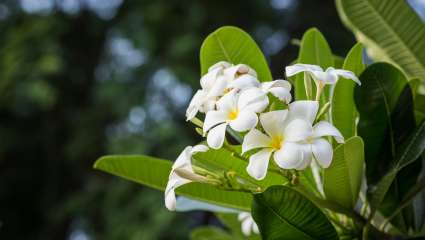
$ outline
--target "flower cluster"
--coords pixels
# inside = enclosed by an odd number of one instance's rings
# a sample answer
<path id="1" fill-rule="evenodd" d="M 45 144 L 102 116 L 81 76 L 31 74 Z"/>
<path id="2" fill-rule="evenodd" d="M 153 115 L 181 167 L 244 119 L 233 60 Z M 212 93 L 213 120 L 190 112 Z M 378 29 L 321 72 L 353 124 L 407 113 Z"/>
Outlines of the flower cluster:
<path id="1" fill-rule="evenodd" d="M 214 149 L 220 149 L 225 143 L 226 132 L 233 131 L 243 136 L 242 147 L 242 155 L 249 157 L 249 163 L 246 170 L 249 175 L 258 180 L 265 179 L 271 158 L 280 169 L 292 169 L 301 170 L 306 168 L 315 160 L 321 167 L 326 168 L 330 166 L 333 156 L 333 149 L 328 137 L 333 137 L 337 143 L 343 143 L 344 139 L 339 131 L 330 123 L 318 117 L 320 95 L 325 86 L 335 84 L 339 77 L 351 79 L 360 84 L 356 76 L 350 71 L 331 68 L 324 70 L 317 65 L 297 64 L 286 67 L 286 75 L 291 76 L 303 72 L 316 84 L 316 100 L 292 101 L 291 90 L 291 84 L 285 80 L 278 80 L 266 82 L 261 82 L 258 78 L 255 70 L 244 64 L 233 65 L 227 62 L 218 62 L 210 68 L 200 81 L 201 89 L 193 96 L 186 113 L 187 120 L 193 120 L 198 113 L 204 113 L 205 117 L 202 127 L 203 134 L 206 138 L 208 146 L 202 145 L 186 148 L 176 161 L 172 169 L 166 191 L 166 207 L 171 210 L 175 208 L 175 202 L 174 189 L 189 182 L 194 181 L 209 182 L 208 178 L 195 172 L 191 163 L 192 155 L 201 151 L 207 151 L 208 147 Z M 284 107 L 276 109 L 271 106 L 272 100 L 281 102 Z"/>

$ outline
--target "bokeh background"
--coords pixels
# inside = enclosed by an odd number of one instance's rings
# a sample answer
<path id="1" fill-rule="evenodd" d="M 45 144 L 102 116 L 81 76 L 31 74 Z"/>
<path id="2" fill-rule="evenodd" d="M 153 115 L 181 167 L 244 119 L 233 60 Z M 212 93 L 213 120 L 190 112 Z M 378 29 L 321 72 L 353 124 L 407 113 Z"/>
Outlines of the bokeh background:
<path id="1" fill-rule="evenodd" d="M 170 213 L 163 207 L 163 193 L 93 170 L 92 165 L 98 157 L 108 154 L 147 154 L 173 160 L 186 145 L 193 145 L 200 140 L 190 124 L 185 123 L 184 113 L 192 94 L 199 84 L 199 49 L 203 39 L 211 32 L 222 25 L 237 25 L 252 35 L 266 55 L 275 78 L 282 78 L 284 67 L 296 58 L 298 48 L 296 42 L 307 28 L 317 27 L 327 38 L 334 53 L 343 56 L 355 42 L 353 35 L 342 26 L 332 0 L 261 0 L 256 1 L 198 0 L 1 0 L 0 5 L 0 239 L 58 239 L 81 240 L 104 239 L 187 239 L 191 228 L 212 222 L 211 215 L 199 212 L 185 213 Z M 420 0 L 414 2 L 423 6 Z"/>

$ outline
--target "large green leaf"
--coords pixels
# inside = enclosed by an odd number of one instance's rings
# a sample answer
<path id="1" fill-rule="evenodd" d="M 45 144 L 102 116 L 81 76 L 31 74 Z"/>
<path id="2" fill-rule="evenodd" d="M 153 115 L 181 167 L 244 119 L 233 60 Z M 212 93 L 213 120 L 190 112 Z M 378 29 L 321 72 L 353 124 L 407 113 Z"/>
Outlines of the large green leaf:
<path id="1" fill-rule="evenodd" d="M 372 207 L 375 209 L 381 204 L 391 185 L 394 181 L 398 173 L 406 167 L 418 160 L 425 149 L 425 121 L 423 121 L 409 138 L 403 147 L 403 151 L 401 151 L 397 158 L 397 160 L 391 169 L 381 180 L 377 185 L 376 189 L 377 190 L 373 191 L 371 203 Z M 409 193 L 405 195 L 409 195 L 410 191 Z"/>
<path id="2" fill-rule="evenodd" d="M 297 63 L 310 64 L 318 65 L 325 69 L 334 65 L 334 59 L 330 48 L 326 40 L 317 28 L 312 28 L 305 32 L 302 38 Z M 295 78 L 295 96 L 297 100 L 302 100 L 307 99 L 305 89 L 304 78 L 304 74 L 298 74 Z M 314 90 L 313 93 L 314 96 Z"/>
<path id="3" fill-rule="evenodd" d="M 403 73 L 391 65 L 386 63 L 376 63 L 371 65 L 361 74 L 360 79 L 363 85 L 355 89 L 355 102 L 360 115 L 360 120 L 358 126 L 358 133 L 362 138 L 365 144 L 365 155 L 368 183 L 376 183 L 379 178 L 385 174 L 388 169 L 389 165 L 394 158 L 396 150 L 396 135 L 402 135 L 402 133 L 412 129 L 414 126 L 410 119 L 403 122 L 404 118 L 409 118 L 412 113 L 405 112 L 409 110 L 409 104 L 403 106 L 405 109 L 398 112 L 394 111 L 403 92 L 406 91 L 405 98 L 409 98 L 408 93 L 410 89 L 406 90 L 407 81 Z M 391 116 L 395 112 L 397 117 Z M 400 129 L 401 125 L 404 129 Z"/>
<path id="4" fill-rule="evenodd" d="M 339 14 L 343 21 L 354 33 L 358 41 L 365 45 L 370 56 L 379 61 L 388 61 L 399 66 L 410 76 L 416 76 L 423 80 L 425 79 L 425 25 L 412 9 L 408 6 L 407 1 L 395 0 L 336 0 L 338 10 Z"/>
<path id="5" fill-rule="evenodd" d="M 244 63 L 256 70 L 258 77 L 260 81 L 272 81 L 272 76 L 265 58 L 263 54 L 253 39 L 246 32 L 236 27 L 230 26 L 226 26 L 218 29 L 209 35 L 204 41 L 201 47 L 200 53 L 201 73 L 205 74 L 210 66 L 220 61 L 226 61 L 235 64 Z"/>
<path id="6" fill-rule="evenodd" d="M 409 185 L 414 184 L 419 173 L 420 167 L 416 166 L 419 162 L 415 165 L 410 166 L 397 173 L 392 173 L 391 167 L 397 160 L 396 156 L 402 151 L 401 145 L 413 131 L 415 127 L 415 121 L 413 111 L 413 105 L 412 92 L 405 76 L 400 70 L 388 63 L 377 63 L 369 66 L 361 75 L 362 86 L 355 89 L 355 99 L 356 105 L 360 114 L 360 120 L 358 126 L 358 134 L 363 138 L 365 145 L 366 176 L 370 189 L 375 189 L 374 186 L 382 177 L 388 178 L 392 178 L 389 186 L 385 186 L 391 193 L 384 196 L 385 198 L 376 206 L 384 216 L 390 215 L 398 205 L 407 191 Z M 412 209 L 406 209 L 403 213 L 391 222 L 402 231 L 406 231 L 409 225 L 413 224 Z"/>
<path id="7" fill-rule="evenodd" d="M 138 155 L 136 156 L 105 156 L 96 161 L 94 168 L 107 172 L 120 177 L 161 190 L 165 189 L 168 180 L 168 176 L 173 162 L 142 155 Z M 181 187 L 176 190 L 176 193 L 190 198 L 227 207 L 240 209 L 249 211 L 252 199 L 251 194 L 233 191 L 227 191 L 218 189 L 208 184 L 196 183 L 191 183 Z"/>
<path id="8" fill-rule="evenodd" d="M 340 79 L 335 86 L 334 93 L 332 100 L 332 112 L 333 124 L 339 129 L 343 136 L 347 139 L 355 135 L 356 133 L 356 122 L 357 112 L 354 101 L 354 89 L 356 85 L 354 81 L 346 79 Z M 343 69 L 351 71 L 358 76 L 362 73 L 365 68 L 362 58 L 363 47 L 360 43 L 356 43 L 347 55 L 343 65 Z"/>
<path id="9" fill-rule="evenodd" d="M 263 193 L 254 195 L 254 199 L 252 209 L 252 214 L 260 230 L 262 237 L 266 240 L 277 239 L 281 240 L 290 239 L 304 239 L 308 240 L 317 239 L 323 240 L 338 239 L 335 229 L 320 209 L 316 207 L 313 203 L 298 192 L 288 187 L 282 186 L 273 186 Z"/>
<path id="10" fill-rule="evenodd" d="M 357 201 L 360 189 L 364 164 L 364 148 L 362 139 L 359 137 L 352 137 L 343 144 L 339 145 L 334 151 L 334 155 L 332 163 L 329 168 L 324 170 L 324 190 L 327 200 L 335 202 L 347 208 L 353 208 Z"/>

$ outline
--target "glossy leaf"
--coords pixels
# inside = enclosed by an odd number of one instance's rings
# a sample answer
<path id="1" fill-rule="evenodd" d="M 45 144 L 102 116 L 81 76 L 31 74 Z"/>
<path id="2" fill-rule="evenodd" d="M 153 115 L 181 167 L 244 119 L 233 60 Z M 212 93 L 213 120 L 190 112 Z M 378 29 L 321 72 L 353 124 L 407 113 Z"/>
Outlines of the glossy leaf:
<path id="1" fill-rule="evenodd" d="M 302 38 L 297 63 L 309 64 L 313 64 L 318 65 L 325 69 L 334 65 L 334 58 L 332 54 L 331 50 L 326 40 L 317 28 L 312 28 L 305 32 Z M 295 96 L 296 100 L 302 100 L 307 99 L 305 91 L 304 78 L 304 74 L 300 73 L 295 78 Z"/>
<path id="2" fill-rule="evenodd" d="M 171 168 L 173 162 L 142 155 L 138 155 L 136 156 L 105 156 L 96 161 L 94 168 L 98 169 L 123 178 L 160 190 L 164 190 L 166 186 Z M 176 190 L 177 194 L 194 199 L 227 207 L 245 210 L 249 210 L 252 199 L 251 194 L 233 191 L 220 190 L 208 184 L 196 183 L 191 183 L 181 187 Z"/>
<path id="3" fill-rule="evenodd" d="M 372 197 L 371 205 L 376 208 L 381 204 L 391 185 L 395 179 L 398 173 L 406 167 L 418 160 L 425 149 L 425 121 L 423 121 L 409 138 L 406 142 L 403 148 L 403 151 L 398 155 L 397 160 L 389 172 L 382 179 L 377 185 L 376 189 L 373 193 Z"/>
<path id="4" fill-rule="evenodd" d="M 329 168 L 324 170 L 324 190 L 327 200 L 337 203 L 349 209 L 354 208 L 358 198 L 361 184 L 364 165 L 364 148 L 362 139 L 359 137 L 352 137 L 343 144 L 339 145 L 334 151 L 334 155 L 332 163 Z"/>
<path id="5" fill-rule="evenodd" d="M 253 216 L 259 227 L 263 240 L 277 239 L 281 240 L 290 239 L 307 239 L 305 240 L 319 239 L 323 240 L 338 239 L 335 229 L 321 210 L 314 205 L 311 201 L 295 190 L 284 186 L 273 186 L 263 193 L 254 195 L 254 199 L 252 209 Z"/>
<path id="6" fill-rule="evenodd" d="M 226 26 L 218 29 L 209 35 L 204 41 L 201 47 L 200 54 L 201 71 L 202 75 L 206 73 L 209 67 L 220 61 L 226 61 L 235 64 L 243 63 L 248 65 L 256 71 L 260 81 L 272 81 L 272 76 L 265 58 L 259 47 L 251 37 L 246 32 L 236 27 L 230 26 Z"/>
<path id="7" fill-rule="evenodd" d="M 332 100 L 332 112 L 333 124 L 339 129 L 343 136 L 347 139 L 355 135 L 356 133 L 356 117 L 358 116 L 354 101 L 354 89 L 357 84 L 353 81 L 348 79 L 341 78 L 335 86 L 334 93 Z M 343 65 L 343 69 L 351 71 L 357 76 L 361 74 L 365 68 L 362 58 L 363 47 L 360 43 L 356 43 L 347 55 Z"/>
<path id="8" fill-rule="evenodd" d="M 414 125 L 410 120 L 403 122 L 403 117 L 409 117 L 409 114 L 397 112 L 399 119 L 398 125 L 393 121 L 396 120 L 392 115 L 397 105 L 399 98 L 407 85 L 407 81 L 404 75 L 398 69 L 387 63 L 376 63 L 371 65 L 361 74 L 360 79 L 362 86 L 355 89 L 355 103 L 360 115 L 360 120 L 358 126 L 358 133 L 362 138 L 365 144 L 365 157 L 368 183 L 376 183 L 379 178 L 384 175 L 395 155 L 396 149 L 396 140 L 395 138 L 396 128 L 402 126 L 406 129 L 400 129 L 400 135 L 407 130 L 411 130 Z M 406 104 L 404 108 L 409 107 Z M 406 108 L 404 111 L 410 110 Z"/>
<path id="9" fill-rule="evenodd" d="M 365 45 L 370 56 L 377 61 L 388 61 L 399 66 L 410 76 L 415 76 L 425 80 L 425 25 L 417 15 L 411 8 L 406 1 L 394 0 L 336 0 L 337 8 L 340 16 L 343 21 L 354 33 L 358 41 Z"/>

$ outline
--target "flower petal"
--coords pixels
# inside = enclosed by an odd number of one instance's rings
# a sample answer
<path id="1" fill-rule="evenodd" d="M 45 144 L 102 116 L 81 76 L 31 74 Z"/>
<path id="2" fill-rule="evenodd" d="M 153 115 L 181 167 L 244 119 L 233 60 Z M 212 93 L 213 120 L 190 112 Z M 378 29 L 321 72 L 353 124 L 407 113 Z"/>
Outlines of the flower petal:
<path id="1" fill-rule="evenodd" d="M 314 156 L 317 161 L 323 168 L 327 168 L 330 166 L 333 156 L 333 151 L 332 147 L 329 142 L 324 139 L 320 138 L 315 140 L 314 140 L 312 144 L 312 151 Z"/>
<path id="2" fill-rule="evenodd" d="M 252 87 L 241 92 L 238 101 L 238 108 L 241 109 L 250 109 L 250 110 L 258 113 L 259 112 L 263 111 L 267 106 L 269 102 L 268 103 L 268 98 L 267 96 L 261 89 Z"/>
<path id="3" fill-rule="evenodd" d="M 203 76 L 202 76 L 200 80 L 200 84 L 202 88 L 202 89 L 209 90 L 213 86 L 216 81 L 216 79 L 219 74 L 219 73 L 223 70 L 219 68 L 215 68 L 210 71 Z"/>
<path id="4" fill-rule="evenodd" d="M 276 110 L 278 111 L 273 111 L 260 114 L 260 121 L 262 126 L 265 131 L 269 136 L 273 136 L 281 134 L 283 134 L 284 130 L 284 123 L 287 116 L 288 112 L 287 110 Z"/>
<path id="5" fill-rule="evenodd" d="M 313 128 L 313 137 L 315 138 L 319 138 L 325 136 L 333 136 L 338 143 L 344 143 L 344 138 L 337 128 L 328 122 L 324 121 L 319 121 L 321 122 L 316 123 Z"/>
<path id="6" fill-rule="evenodd" d="M 198 90 L 194 95 L 192 98 L 186 111 L 186 121 L 188 121 L 194 118 L 200 109 L 202 105 L 206 99 L 206 92 L 203 90 Z"/>
<path id="7" fill-rule="evenodd" d="M 172 173 L 167 184 L 164 195 L 165 199 L 165 205 L 167 209 L 171 211 L 175 211 L 176 207 L 176 202 L 175 189 L 183 185 L 191 182 L 190 180 L 184 179 L 179 177 L 179 176 Z"/>
<path id="8" fill-rule="evenodd" d="M 336 75 L 328 73 L 329 72 L 318 71 L 314 71 L 310 74 L 312 74 L 314 80 L 322 82 L 322 84 L 334 84 L 337 82 L 338 78 Z"/>
<path id="9" fill-rule="evenodd" d="M 238 96 L 237 91 L 235 90 L 233 90 L 227 93 L 218 100 L 216 104 L 217 105 L 217 109 L 220 110 L 224 111 L 229 112 L 237 108 Z"/>
<path id="10" fill-rule="evenodd" d="M 273 87 L 268 90 L 268 92 L 269 92 L 280 100 L 288 104 L 292 99 L 291 93 L 289 92 L 291 91 L 286 88 L 280 87 Z"/>
<path id="11" fill-rule="evenodd" d="M 255 70 L 254 70 L 247 65 L 243 64 L 237 64 L 237 65 L 230 67 L 224 70 L 224 74 L 227 78 L 229 81 L 234 80 L 237 76 L 238 75 L 248 74 L 253 76 L 256 77 L 257 77 Z"/>
<path id="12" fill-rule="evenodd" d="M 291 88 L 291 84 L 288 81 L 280 79 L 272 81 L 269 81 L 261 83 L 261 87 L 264 91 L 268 91 L 271 88 L 276 87 L 280 87 L 288 89 L 290 92 Z"/>
<path id="13" fill-rule="evenodd" d="M 323 71 L 323 70 L 320 66 L 308 64 L 295 64 L 291 66 L 288 66 L 285 68 L 286 76 L 290 77 L 291 76 L 295 75 L 301 72 L 306 72 L 319 71 Z"/>
<path id="14" fill-rule="evenodd" d="M 216 80 L 209 90 L 208 93 L 207 97 L 211 98 L 213 97 L 217 97 L 223 95 L 224 91 L 225 90 L 227 86 L 227 82 L 224 76 L 218 76 L 216 79 Z"/>
<path id="15" fill-rule="evenodd" d="M 258 118 L 255 112 L 243 110 L 238 113 L 238 114 L 237 118 L 233 120 L 230 121 L 229 124 L 232 129 L 236 131 L 241 132 L 249 130 L 253 128 L 257 125 L 258 121 Z"/>
<path id="16" fill-rule="evenodd" d="M 300 144 L 300 146 L 302 153 L 302 160 L 299 165 L 294 168 L 297 170 L 302 170 L 306 168 L 311 164 L 312 160 L 312 152 L 311 145 L 309 144 Z"/>
<path id="17" fill-rule="evenodd" d="M 204 152 L 208 151 L 209 148 L 206 145 L 200 144 L 193 146 L 192 150 L 191 148 L 191 153 L 192 155 L 199 152 Z"/>
<path id="18" fill-rule="evenodd" d="M 175 161 L 172 167 L 172 170 L 174 170 L 178 168 L 183 168 L 181 167 L 189 166 L 191 169 L 191 160 L 193 148 L 192 146 L 187 146 L 180 154 Z"/>
<path id="19" fill-rule="evenodd" d="M 288 124 L 285 128 L 284 132 L 285 140 L 288 141 L 293 142 L 306 140 L 309 136 L 311 136 L 313 131 L 312 127 L 310 123 L 302 119 L 295 119 L 288 123 Z"/>
<path id="20" fill-rule="evenodd" d="M 248 151 L 253 149 L 258 148 L 268 147 L 270 140 L 268 136 L 264 134 L 260 131 L 254 128 L 255 129 L 250 130 L 245 136 L 242 145 L 242 153 L 244 153 Z"/>
<path id="21" fill-rule="evenodd" d="M 265 148 L 254 154 L 249 158 L 249 163 L 246 169 L 249 175 L 254 178 L 258 180 L 260 180 L 264 179 L 266 175 L 270 157 L 272 153 L 272 149 L 270 148 Z"/>
<path id="22" fill-rule="evenodd" d="M 241 230 L 244 236 L 248 236 L 247 237 L 251 235 L 252 225 L 253 225 L 253 221 L 252 221 L 248 219 L 244 219 L 246 220 L 242 221 L 241 226 Z"/>
<path id="23" fill-rule="evenodd" d="M 222 147 L 224 141 L 227 124 L 228 123 L 223 123 L 211 129 L 208 133 L 207 138 L 207 142 L 209 146 L 210 147 L 214 149 L 218 149 Z"/>
<path id="24" fill-rule="evenodd" d="M 355 82 L 359 85 L 361 85 L 361 83 L 359 79 L 357 77 L 353 72 L 347 70 L 339 69 L 328 68 L 326 71 L 328 72 L 328 70 L 330 74 L 334 74 L 337 78 L 339 76 L 344 78 L 353 80 Z"/>
<path id="25" fill-rule="evenodd" d="M 247 89 L 251 87 L 258 87 L 260 84 L 257 78 L 253 76 L 248 74 L 245 74 L 231 81 L 230 82 L 228 86 L 230 88 L 240 89 L 242 90 Z"/>
<path id="26" fill-rule="evenodd" d="M 289 106 L 289 117 L 291 120 L 299 118 L 299 119 L 303 119 L 311 123 L 311 125 L 314 121 L 316 117 L 318 110 L 319 105 L 318 101 L 309 101 L 305 100 L 303 101 L 298 101 L 292 102 Z"/>
<path id="27" fill-rule="evenodd" d="M 274 159 L 276 163 L 280 168 L 287 169 L 294 169 L 301 165 L 303 160 L 302 146 L 300 144 L 288 142 L 285 142 L 281 149 L 275 152 L 274 155 Z"/>
<path id="28" fill-rule="evenodd" d="M 213 71 L 215 69 L 219 69 L 223 70 L 223 69 L 231 67 L 231 63 L 224 61 L 220 61 L 216 63 L 210 67 L 209 66 L 208 72 Z"/>
<path id="29" fill-rule="evenodd" d="M 218 124 L 222 123 L 226 121 L 228 115 L 226 112 L 222 111 L 210 111 L 208 112 L 207 112 L 204 123 L 203 128 L 204 133 L 206 132 L 211 128 Z"/>

